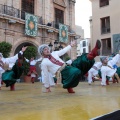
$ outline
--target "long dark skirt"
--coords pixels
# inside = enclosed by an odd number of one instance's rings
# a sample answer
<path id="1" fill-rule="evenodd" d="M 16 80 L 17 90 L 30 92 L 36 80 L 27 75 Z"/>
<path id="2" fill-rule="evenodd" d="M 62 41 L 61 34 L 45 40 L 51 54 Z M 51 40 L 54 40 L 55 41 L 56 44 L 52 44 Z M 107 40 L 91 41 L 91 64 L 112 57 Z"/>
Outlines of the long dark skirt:
<path id="1" fill-rule="evenodd" d="M 62 80 L 63 88 L 68 88 L 72 87 L 71 88 L 75 87 L 79 84 L 80 76 L 81 76 L 87 73 L 91 67 L 92 67 L 95 62 L 93 58 L 93 60 L 89 60 L 87 57 L 87 54 L 84 54 L 82 55 L 75 60 L 73 62 L 71 66 L 66 66 L 61 72 L 62 76 Z"/>

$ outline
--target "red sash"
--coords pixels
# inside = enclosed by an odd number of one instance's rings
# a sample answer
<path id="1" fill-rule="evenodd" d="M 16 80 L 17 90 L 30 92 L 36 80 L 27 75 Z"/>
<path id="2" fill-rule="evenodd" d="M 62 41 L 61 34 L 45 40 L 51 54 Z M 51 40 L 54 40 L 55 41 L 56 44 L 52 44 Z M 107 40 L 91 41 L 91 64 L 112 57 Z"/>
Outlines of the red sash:
<path id="1" fill-rule="evenodd" d="M 53 63 L 60 66 L 63 66 L 64 63 L 60 62 L 60 61 L 55 59 L 52 55 L 45 57 L 46 58 L 47 58 Z"/>

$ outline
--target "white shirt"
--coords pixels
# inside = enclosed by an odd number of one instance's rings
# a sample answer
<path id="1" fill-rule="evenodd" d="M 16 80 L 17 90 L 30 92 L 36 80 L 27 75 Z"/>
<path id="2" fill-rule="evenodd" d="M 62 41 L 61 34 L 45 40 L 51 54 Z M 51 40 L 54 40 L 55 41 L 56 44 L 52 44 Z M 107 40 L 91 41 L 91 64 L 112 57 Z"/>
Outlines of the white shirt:
<path id="1" fill-rule="evenodd" d="M 66 60 L 66 64 L 71 65 L 72 64 L 72 60 L 68 60 L 67 62 Z"/>
<path id="2" fill-rule="evenodd" d="M 48 81 L 49 76 L 49 72 L 53 75 L 51 76 L 55 76 L 55 74 L 57 71 L 61 66 L 57 65 L 53 63 L 47 58 L 43 58 L 41 65 L 41 68 L 43 72 L 44 76 L 45 87 L 49 87 L 50 86 L 49 83 L 49 79 Z M 60 61 L 60 62 L 64 63 L 64 61 L 59 57 L 63 55 L 71 49 L 71 46 L 69 45 L 63 49 L 59 51 L 53 51 L 51 54 L 55 59 Z"/>
<path id="3" fill-rule="evenodd" d="M 18 54 L 15 55 L 15 56 L 7 58 L 2 58 L 3 63 L 10 64 L 11 63 L 15 63 L 18 58 Z M 23 52 L 21 50 L 19 53 L 23 54 Z"/>
<path id="4" fill-rule="evenodd" d="M 120 62 L 120 54 L 118 54 L 112 58 L 113 59 L 108 61 L 108 65 L 113 68 L 114 65 Z"/>
<path id="5" fill-rule="evenodd" d="M 7 58 L 3 58 L 1 59 L 4 64 L 6 63 L 7 64 L 14 64 L 18 58 L 18 54 L 15 55 L 15 56 Z M 19 53 L 23 54 L 23 52 L 21 50 Z M 0 70 L 2 70 L 4 69 L 0 67 Z"/>
<path id="6" fill-rule="evenodd" d="M 116 72 L 116 69 L 113 69 L 107 66 L 102 66 L 101 69 L 102 80 L 101 83 L 102 85 L 106 85 L 106 76 L 112 77 Z"/>
<path id="7" fill-rule="evenodd" d="M 102 63 L 100 62 L 96 62 L 96 64 L 95 62 L 93 66 L 95 66 L 98 70 L 102 67 Z"/>
<path id="8" fill-rule="evenodd" d="M 25 58 L 26 61 L 31 63 L 29 64 L 34 66 L 34 64 L 35 66 L 37 62 L 42 60 L 42 58 L 35 60 L 33 60 L 31 61 Z"/>

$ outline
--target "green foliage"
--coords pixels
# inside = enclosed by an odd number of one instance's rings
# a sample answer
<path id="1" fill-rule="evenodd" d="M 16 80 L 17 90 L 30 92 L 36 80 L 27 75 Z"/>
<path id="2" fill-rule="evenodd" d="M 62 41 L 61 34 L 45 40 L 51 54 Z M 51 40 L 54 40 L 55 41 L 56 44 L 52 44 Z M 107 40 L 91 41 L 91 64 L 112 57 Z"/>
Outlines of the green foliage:
<path id="1" fill-rule="evenodd" d="M 60 57 L 64 60 L 62 61 L 66 61 L 65 62 L 71 59 L 67 53 L 66 53 L 62 56 Z"/>
<path id="2" fill-rule="evenodd" d="M 25 52 L 24 53 L 24 57 L 28 59 L 29 60 L 31 60 L 29 59 L 33 57 L 36 58 L 37 54 L 37 48 L 33 46 L 28 46 Z M 28 75 L 27 74 L 29 71 L 30 64 L 25 61 L 24 61 L 23 65 L 24 63 L 24 75 Z"/>
<path id="3" fill-rule="evenodd" d="M 65 62 L 71 59 L 70 58 L 69 56 L 68 56 L 65 57 Z"/>
<path id="4" fill-rule="evenodd" d="M 27 75 L 29 71 L 30 64 L 25 61 L 24 62 L 23 64 L 24 68 L 24 75 Z"/>
<path id="5" fill-rule="evenodd" d="M 34 57 L 35 59 L 37 55 L 37 48 L 33 46 L 28 46 L 25 52 L 24 53 L 24 57 L 25 57 L 30 60 L 30 58 Z"/>
<path id="6" fill-rule="evenodd" d="M 4 41 L 0 43 L 0 51 L 6 59 L 6 57 L 9 57 L 11 49 L 12 49 L 12 45 L 9 43 Z"/>

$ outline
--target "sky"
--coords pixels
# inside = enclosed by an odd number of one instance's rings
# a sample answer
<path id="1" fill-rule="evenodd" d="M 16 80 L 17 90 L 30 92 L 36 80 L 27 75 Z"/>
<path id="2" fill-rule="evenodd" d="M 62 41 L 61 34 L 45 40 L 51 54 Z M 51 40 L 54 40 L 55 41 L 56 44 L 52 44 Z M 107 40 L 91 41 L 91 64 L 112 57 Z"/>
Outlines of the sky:
<path id="1" fill-rule="evenodd" d="M 75 9 L 75 24 L 81 26 L 84 30 L 84 37 L 86 38 L 90 38 L 90 30 L 89 17 L 92 16 L 92 12 L 91 3 L 89 0 L 76 0 Z"/>

